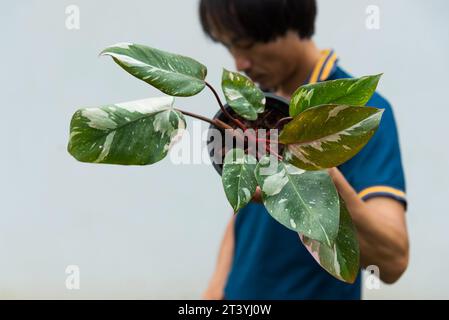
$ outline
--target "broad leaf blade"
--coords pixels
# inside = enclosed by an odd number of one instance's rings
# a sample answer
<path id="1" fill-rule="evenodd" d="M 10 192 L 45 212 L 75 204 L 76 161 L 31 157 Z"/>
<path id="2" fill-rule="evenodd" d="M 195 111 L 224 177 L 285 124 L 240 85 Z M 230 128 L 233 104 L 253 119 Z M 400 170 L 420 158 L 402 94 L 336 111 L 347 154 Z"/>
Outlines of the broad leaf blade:
<path id="1" fill-rule="evenodd" d="M 70 138 L 68 146 L 69 153 L 82 162 L 130 165 L 145 165 L 154 163 L 164 158 L 167 154 L 171 145 L 184 130 L 186 125 L 184 117 L 181 113 L 172 108 L 173 97 L 161 97 L 129 102 L 95 108 L 87 108 L 78 110 L 72 118 L 70 129 Z"/>
<path id="2" fill-rule="evenodd" d="M 343 79 L 333 80 L 304 85 L 297 89 L 292 96 L 289 111 L 292 118 L 309 108 L 320 105 L 329 104 L 341 104 L 359 106 L 364 106 L 369 100 L 375 91 L 382 74 L 379 75 L 367 76 L 359 78 Z"/>
<path id="3" fill-rule="evenodd" d="M 360 268 L 360 256 L 358 239 L 356 230 L 352 222 L 352 220 L 343 200 L 340 197 L 340 224 L 338 234 L 334 245 L 330 246 L 302 235 L 300 237 L 305 246 L 317 262 L 328 272 L 335 277 L 349 283 L 354 283 Z"/>
<path id="4" fill-rule="evenodd" d="M 383 110 L 371 107 L 358 107 L 342 105 L 322 105 L 307 110 L 295 117 L 292 121 L 285 125 L 279 137 L 279 141 L 286 145 L 285 152 L 285 160 L 304 170 L 318 170 L 337 166 L 347 161 L 360 151 L 364 145 L 368 142 L 379 126 Z"/>
<path id="5" fill-rule="evenodd" d="M 337 191 L 333 182 L 327 171 L 305 171 L 297 168 L 285 162 L 277 161 L 272 157 L 266 156 L 260 160 L 256 170 L 256 178 L 262 191 L 262 196 L 264 204 L 267 210 L 273 218 L 286 227 L 292 230 L 306 235 L 310 238 L 326 243 L 330 246 L 332 246 L 337 235 L 339 220 L 339 200 Z"/>
<path id="6" fill-rule="evenodd" d="M 250 202 L 256 190 L 257 182 L 254 173 L 257 164 L 257 160 L 251 155 L 245 155 L 244 151 L 240 149 L 232 149 L 225 156 L 222 175 L 222 181 L 226 196 L 235 212 L 236 212 Z"/>
<path id="7" fill-rule="evenodd" d="M 155 87 L 166 94 L 173 96 L 192 96 L 202 91 L 205 86 L 205 78 L 207 74 L 207 70 L 205 66 L 193 59 L 183 56 L 167 52 L 137 44 L 119 43 L 103 50 L 100 55 L 108 55 L 112 57 L 114 61 L 129 73 Z"/>
<path id="8" fill-rule="evenodd" d="M 227 102 L 236 113 L 248 120 L 257 120 L 258 114 L 264 112 L 265 106 L 265 95 L 250 79 L 237 72 L 232 72 L 225 69 L 224 68 L 222 78 L 222 89 Z"/>

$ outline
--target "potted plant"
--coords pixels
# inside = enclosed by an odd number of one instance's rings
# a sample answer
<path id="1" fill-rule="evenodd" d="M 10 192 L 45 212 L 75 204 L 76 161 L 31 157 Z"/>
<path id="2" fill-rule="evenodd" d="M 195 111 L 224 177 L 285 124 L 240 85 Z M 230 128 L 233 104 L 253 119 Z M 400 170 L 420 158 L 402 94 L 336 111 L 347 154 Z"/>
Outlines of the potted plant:
<path id="1" fill-rule="evenodd" d="M 222 88 L 227 104 L 223 104 L 216 90 L 206 80 L 207 70 L 205 66 L 191 58 L 137 44 L 121 43 L 106 48 L 101 54 L 112 57 L 115 62 L 132 75 L 162 91 L 166 96 L 78 110 L 71 119 L 68 152 L 81 162 L 127 165 L 148 165 L 162 160 L 179 137 L 186 128 L 185 116 L 190 116 L 210 123 L 210 132 L 215 129 L 223 134 L 214 140 L 220 144 L 210 149 L 217 170 L 221 173 L 225 194 L 235 212 L 249 203 L 259 186 L 264 206 L 273 218 L 286 227 L 297 232 L 304 244 L 319 264 L 336 278 L 349 283 L 354 282 L 359 270 L 359 248 L 356 231 L 346 207 L 326 169 L 336 167 L 353 157 L 369 140 L 378 128 L 383 110 L 365 106 L 377 87 L 381 75 L 367 76 L 361 78 L 335 80 L 301 86 L 296 90 L 289 103 L 276 96 L 262 92 L 251 80 L 239 73 L 223 70 Z M 201 92 L 206 86 L 210 89 L 218 103 L 221 111 L 212 119 L 174 107 L 174 97 L 189 97 Z"/>

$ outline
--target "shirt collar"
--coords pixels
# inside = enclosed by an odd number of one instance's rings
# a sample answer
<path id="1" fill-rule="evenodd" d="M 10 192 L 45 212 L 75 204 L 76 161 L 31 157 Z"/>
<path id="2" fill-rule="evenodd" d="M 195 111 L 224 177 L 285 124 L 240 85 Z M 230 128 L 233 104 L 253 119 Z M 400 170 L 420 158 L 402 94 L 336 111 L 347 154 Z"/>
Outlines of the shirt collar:
<path id="1" fill-rule="evenodd" d="M 333 49 L 326 49 L 321 51 L 321 55 L 319 60 L 310 74 L 305 83 L 306 84 L 312 84 L 320 81 L 324 81 L 328 79 L 330 75 L 334 72 L 337 66 L 338 57 Z"/>

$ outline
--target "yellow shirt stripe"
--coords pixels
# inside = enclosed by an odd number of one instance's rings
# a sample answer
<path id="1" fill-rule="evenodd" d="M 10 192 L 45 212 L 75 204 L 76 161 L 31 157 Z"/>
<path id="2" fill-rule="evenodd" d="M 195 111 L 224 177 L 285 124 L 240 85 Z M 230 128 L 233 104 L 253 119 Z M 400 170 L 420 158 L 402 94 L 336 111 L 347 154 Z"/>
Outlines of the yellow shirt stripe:
<path id="1" fill-rule="evenodd" d="M 318 62 L 314 68 L 313 72 L 310 78 L 309 83 L 310 84 L 316 83 L 318 81 L 318 77 L 321 70 L 326 59 L 330 52 L 330 49 L 327 49 L 322 51 L 322 54 Z"/>
<path id="2" fill-rule="evenodd" d="M 374 186 L 365 189 L 358 193 L 358 197 L 362 198 L 369 194 L 376 193 L 389 193 L 399 197 L 406 198 L 406 194 L 402 191 L 391 187 L 385 186 Z"/>
<path id="3" fill-rule="evenodd" d="M 320 78 L 320 81 L 323 81 L 327 79 L 328 78 L 337 58 L 335 51 L 329 59 L 324 69 Z"/>

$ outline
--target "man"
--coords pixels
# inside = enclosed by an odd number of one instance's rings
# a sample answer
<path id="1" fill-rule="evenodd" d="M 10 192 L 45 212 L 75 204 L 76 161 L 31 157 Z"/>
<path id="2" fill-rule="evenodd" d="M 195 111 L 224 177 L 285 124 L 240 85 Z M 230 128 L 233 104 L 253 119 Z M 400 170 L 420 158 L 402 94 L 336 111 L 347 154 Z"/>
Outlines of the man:
<path id="1" fill-rule="evenodd" d="M 203 28 L 207 35 L 226 46 L 234 58 L 237 70 L 245 73 L 262 87 L 288 99 L 299 86 L 306 83 L 350 77 L 336 64 L 338 56 L 331 50 L 319 51 L 312 40 L 316 13 L 316 0 L 200 0 L 200 15 Z M 360 274 L 354 284 L 347 284 L 335 279 L 317 264 L 301 243 L 298 234 L 284 227 L 273 219 L 260 202 L 260 189 L 252 202 L 232 217 L 227 227 L 221 247 L 215 272 L 204 295 L 208 299 L 361 299 Z M 409 249 L 405 215 L 406 203 L 404 178 L 395 122 L 391 107 L 385 99 L 375 92 L 368 105 L 385 109 L 378 131 L 360 153 L 339 167 L 329 170 L 339 192 L 345 201 L 357 229 L 360 245 L 362 266 L 376 265 L 380 271 L 380 279 L 386 283 L 395 283 L 408 266 Z"/>

